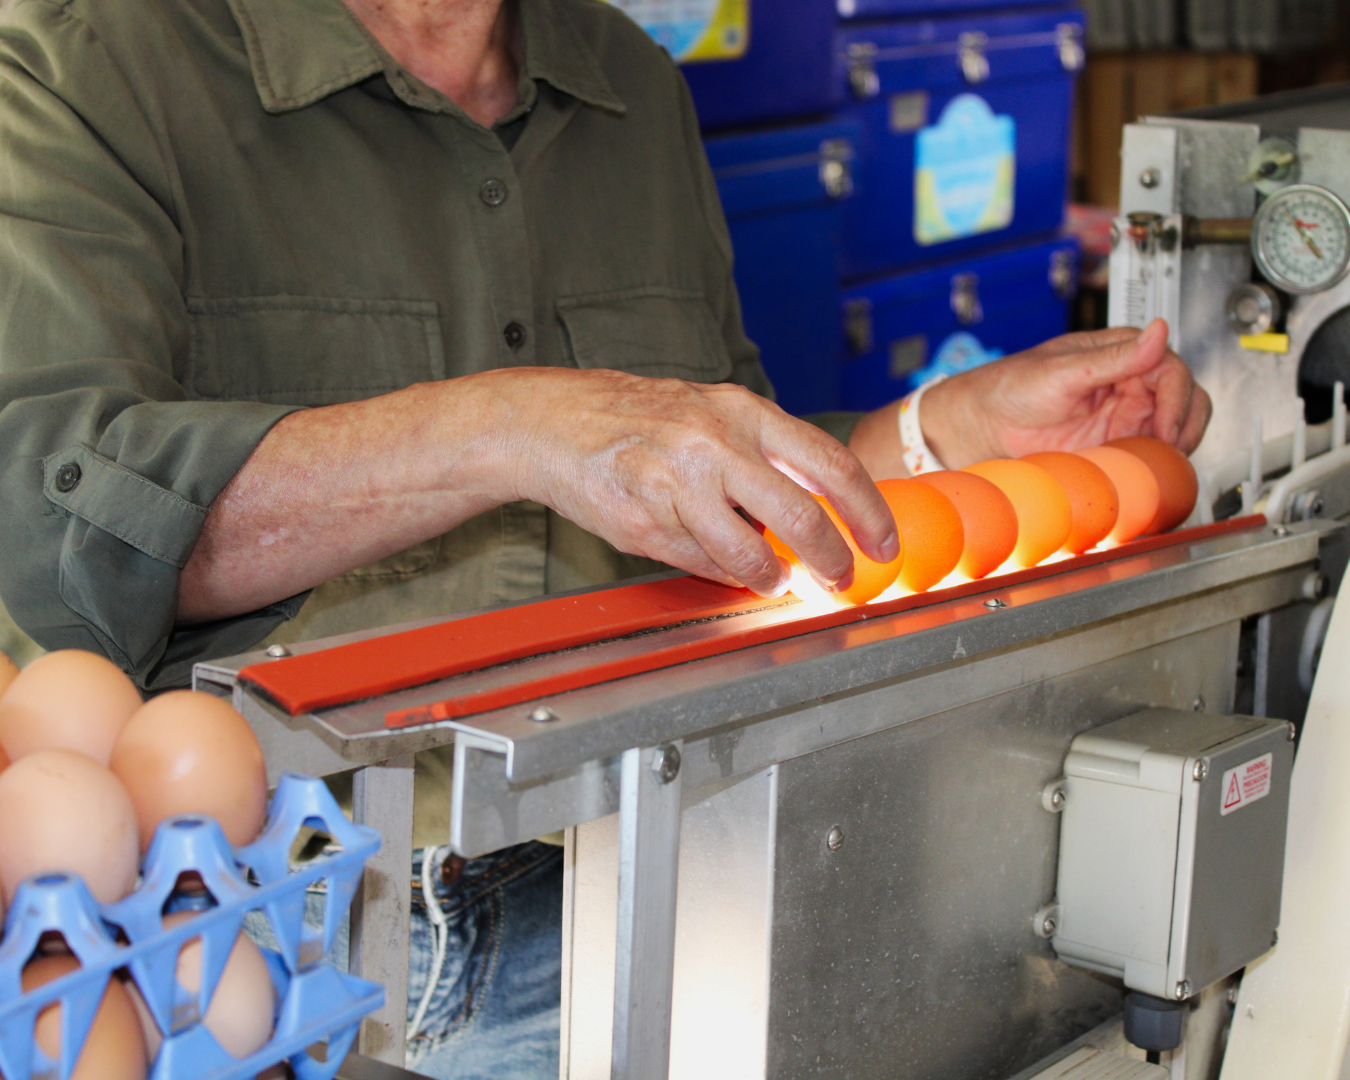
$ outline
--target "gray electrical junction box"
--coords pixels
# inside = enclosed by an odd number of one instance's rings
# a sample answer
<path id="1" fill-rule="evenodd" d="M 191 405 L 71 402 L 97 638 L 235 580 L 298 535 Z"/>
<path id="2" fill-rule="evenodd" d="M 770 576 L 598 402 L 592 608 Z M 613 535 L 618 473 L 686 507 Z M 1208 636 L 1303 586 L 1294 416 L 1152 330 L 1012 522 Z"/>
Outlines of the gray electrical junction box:
<path id="1" fill-rule="evenodd" d="M 1284 721 L 1153 708 L 1077 735 L 1066 758 L 1061 800 L 1048 788 L 1047 807 L 1063 806 L 1056 909 L 1053 913 L 1053 945 L 1064 961 L 1122 978 L 1128 987 L 1164 998 L 1184 999 L 1270 950 L 1279 921 L 1290 779 L 1294 755 L 1293 728 Z"/>

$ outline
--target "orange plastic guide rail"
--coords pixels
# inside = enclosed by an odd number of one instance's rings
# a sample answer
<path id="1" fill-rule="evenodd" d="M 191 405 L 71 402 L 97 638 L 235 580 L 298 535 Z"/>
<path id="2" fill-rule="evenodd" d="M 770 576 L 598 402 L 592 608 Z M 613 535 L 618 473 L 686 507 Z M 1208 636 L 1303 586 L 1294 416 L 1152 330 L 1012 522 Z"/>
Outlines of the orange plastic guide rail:
<path id="1" fill-rule="evenodd" d="M 780 607 L 794 599 L 765 600 L 745 591 L 689 577 L 617 587 L 573 597 L 550 599 L 248 667 L 239 672 L 240 681 L 294 715 L 361 700 L 513 661 L 653 630 L 715 618 L 727 618 L 726 631 L 708 639 L 663 646 L 656 640 L 648 651 L 550 675 L 520 681 L 386 714 L 386 726 L 398 728 L 463 717 L 761 644 L 989 591 L 1167 547 L 1265 526 L 1265 518 L 1255 515 L 1138 540 L 1111 549 L 941 590 L 738 630 L 735 616 Z"/>
<path id="2" fill-rule="evenodd" d="M 690 576 L 618 587 L 570 597 L 560 597 L 361 641 L 241 669 L 239 679 L 293 716 L 396 691 L 512 661 L 669 626 L 756 611 L 797 601 L 791 596 L 769 601 L 744 589 L 732 588 Z"/>

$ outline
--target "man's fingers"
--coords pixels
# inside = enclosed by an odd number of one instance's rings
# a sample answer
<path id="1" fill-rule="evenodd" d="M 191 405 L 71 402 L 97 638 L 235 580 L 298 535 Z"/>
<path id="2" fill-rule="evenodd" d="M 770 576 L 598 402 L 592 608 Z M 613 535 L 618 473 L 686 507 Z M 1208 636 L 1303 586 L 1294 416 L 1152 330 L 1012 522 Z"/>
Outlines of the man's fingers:
<path id="1" fill-rule="evenodd" d="M 1183 421 L 1175 444 L 1179 450 L 1188 455 L 1194 451 L 1202 439 L 1212 412 L 1212 402 L 1207 392 L 1197 384 L 1192 395 L 1189 409 Z"/>
<path id="2" fill-rule="evenodd" d="M 1056 358 L 1066 385 L 1078 396 L 1149 372 L 1163 359 L 1167 350 L 1167 323 L 1156 318 L 1144 331 L 1133 338 L 1122 338 L 1087 352 L 1064 354 Z"/>
<path id="3" fill-rule="evenodd" d="M 848 528 L 862 552 L 877 562 L 889 562 L 900 553 L 900 541 L 895 521 L 887 505 L 859 460 L 852 452 L 829 436 L 808 424 L 783 415 L 782 422 L 765 423 L 761 436 L 765 456 L 774 467 L 802 486 L 825 496 Z M 757 512 L 751 507 L 742 503 L 752 514 Z"/>
<path id="4" fill-rule="evenodd" d="M 1080 353 L 1084 351 L 1112 346 L 1133 341 L 1140 335 L 1141 331 L 1134 327 L 1113 327 L 1101 329 L 1072 332 L 1052 339 L 1039 346 L 1035 351 L 1051 356 Z"/>
<path id="5" fill-rule="evenodd" d="M 780 559 L 760 533 L 733 510 L 724 500 L 699 498 L 695 495 L 679 504 L 680 520 L 706 556 L 725 575 L 762 596 L 773 597 L 783 595 L 789 588 L 788 574 Z M 848 569 L 851 569 L 851 556 L 847 556 Z"/>
<path id="6" fill-rule="evenodd" d="M 1179 358 L 1168 354 L 1158 368 L 1152 386 L 1154 401 L 1152 424 L 1154 436 L 1175 445 L 1189 412 L 1196 385 L 1189 371 Z"/>

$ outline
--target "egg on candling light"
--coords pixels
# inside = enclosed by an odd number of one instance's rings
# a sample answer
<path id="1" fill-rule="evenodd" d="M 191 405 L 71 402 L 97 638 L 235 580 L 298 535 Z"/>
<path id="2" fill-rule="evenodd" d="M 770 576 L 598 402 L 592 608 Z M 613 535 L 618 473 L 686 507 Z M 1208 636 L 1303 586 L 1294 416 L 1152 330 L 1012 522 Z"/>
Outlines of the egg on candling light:
<path id="1" fill-rule="evenodd" d="M 1061 549 L 1072 530 L 1073 516 L 1069 498 L 1063 488 L 1044 468 L 1023 460 L 995 459 L 969 466 L 965 471 L 985 478 L 1000 488 L 1012 503 L 1018 520 L 1018 541 L 1009 560 L 1015 568 L 1033 567 Z"/>
<path id="2" fill-rule="evenodd" d="M 1107 538 L 1112 544 L 1122 544 L 1139 536 L 1153 521 L 1159 509 L 1160 493 L 1156 477 L 1140 458 L 1117 447 L 1100 446 L 1075 451 L 1079 455 L 1097 465 L 1109 476 L 1117 492 L 1120 505 L 1117 520 Z"/>
<path id="3" fill-rule="evenodd" d="M 981 476 L 969 472 L 944 470 L 926 473 L 914 478 L 919 482 L 932 486 L 949 498 L 963 521 L 964 546 L 956 570 L 967 578 L 979 579 L 994 571 L 1011 556 L 1018 540 L 1018 522 L 1014 506 L 1001 489 Z"/>
<path id="4" fill-rule="evenodd" d="M 1159 505 L 1156 515 L 1143 531 L 1142 536 L 1169 531 L 1178 526 L 1190 516 L 1198 497 L 1198 480 L 1196 472 L 1188 458 L 1174 446 L 1153 437 L 1138 436 L 1112 440 L 1104 445 L 1132 453 L 1143 461 L 1153 473 L 1159 488 Z"/>
<path id="5" fill-rule="evenodd" d="M 202 692 L 182 690 L 162 694 L 141 707 L 127 723 L 113 748 L 111 770 L 124 784 L 136 812 L 142 853 L 148 849 L 158 823 L 173 815 L 188 813 L 209 815 L 218 822 L 228 841 L 235 846 L 251 843 L 260 832 L 266 816 L 267 780 L 262 748 L 248 723 L 227 701 Z"/>
<path id="6" fill-rule="evenodd" d="M 906 559 L 906 547 L 903 533 L 900 538 L 900 552 L 896 559 L 884 564 L 875 562 L 862 553 L 854 541 L 852 534 L 826 499 L 817 494 L 816 498 L 848 546 L 853 558 L 853 584 L 847 589 L 830 595 L 841 603 L 855 605 L 865 603 L 879 595 L 894 584 Z M 800 565 L 800 559 L 769 529 L 763 535 L 774 551 L 794 564 Z"/>
<path id="7" fill-rule="evenodd" d="M 71 649 L 46 654 L 28 664 L 13 681 L 0 699 L 0 745 L 14 762 L 34 751 L 48 749 L 65 749 L 81 753 L 103 765 L 108 764 L 113 745 L 124 724 L 143 702 L 133 683 L 110 660 L 91 652 Z"/>
<path id="8" fill-rule="evenodd" d="M 897 579 L 900 585 L 913 592 L 925 592 L 941 581 L 955 569 L 962 556 L 965 540 L 963 520 L 952 500 L 934 486 L 922 484 L 913 479 L 889 479 L 878 481 L 877 487 L 891 510 L 902 540 L 905 557 Z"/>
<path id="9" fill-rule="evenodd" d="M 144 1080 L 147 1074 L 147 1053 L 137 1012 L 127 991 L 116 978 L 110 978 L 69 1080 Z M 38 958 L 25 965 L 21 978 L 22 990 L 26 993 L 79 969 L 81 964 L 74 956 L 59 955 Z M 48 1057 L 59 1060 L 62 1022 L 62 1005 L 54 1003 L 39 1011 L 34 1030 L 37 1043 Z"/>
<path id="10" fill-rule="evenodd" d="M 1026 455 L 1021 459 L 1042 467 L 1059 482 L 1069 497 L 1073 518 L 1073 528 L 1060 551 L 1077 556 L 1094 547 L 1109 535 L 1119 515 L 1119 499 L 1113 483 L 1100 467 L 1080 455 L 1058 451 L 1047 451 Z"/>

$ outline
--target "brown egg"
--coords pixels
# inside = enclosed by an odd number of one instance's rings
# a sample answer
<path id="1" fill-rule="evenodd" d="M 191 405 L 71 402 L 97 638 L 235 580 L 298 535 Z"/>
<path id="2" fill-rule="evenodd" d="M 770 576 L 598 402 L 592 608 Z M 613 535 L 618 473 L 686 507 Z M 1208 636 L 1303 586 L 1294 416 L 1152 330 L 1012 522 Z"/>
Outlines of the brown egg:
<path id="1" fill-rule="evenodd" d="M 1057 451 L 1028 454 L 1021 459 L 1042 467 L 1058 481 L 1069 497 L 1073 518 L 1072 530 L 1060 551 L 1076 555 L 1089 550 L 1108 536 L 1119 515 L 1119 499 L 1114 486 L 1107 474 L 1098 466 L 1080 455 Z"/>
<path id="2" fill-rule="evenodd" d="M 108 984 L 71 1076 L 71 1080 L 145 1080 L 147 1073 L 147 1055 L 140 1022 L 131 999 L 119 981 L 113 977 Z M 79 969 L 79 961 L 72 956 L 52 956 L 33 960 L 22 971 L 22 989 L 27 992 Z M 43 1052 L 53 1059 L 59 1058 L 62 1006 L 54 1002 L 39 1013 L 35 1027 L 36 1039 Z"/>
<path id="3" fill-rule="evenodd" d="M 1017 544 L 1018 534 L 1017 516 L 1011 501 L 996 485 L 980 476 L 962 471 L 933 471 L 914 478 L 943 492 L 952 501 L 963 522 L 964 545 L 957 572 L 971 579 L 979 579 L 994 571 L 1009 558 Z"/>
<path id="4" fill-rule="evenodd" d="M 1023 460 L 995 459 L 970 466 L 965 471 L 981 476 L 995 484 L 1006 494 L 1013 505 L 1018 519 L 1018 540 L 1010 560 L 1014 567 L 1025 568 L 1036 565 L 1060 550 L 1070 533 L 1073 523 L 1072 508 L 1065 490 L 1045 469 Z"/>
<path id="5" fill-rule="evenodd" d="M 0 775 L 0 885 L 7 900 L 11 902 L 21 881 L 34 874 L 63 870 L 81 875 L 95 899 L 107 904 L 128 895 L 136 882 L 138 855 L 136 820 L 131 801 L 118 779 L 106 768 L 83 755 L 65 750 L 39 750 L 15 762 Z"/>
<path id="6" fill-rule="evenodd" d="M 1110 477 L 1119 499 L 1119 511 L 1116 523 L 1108 535 L 1108 540 L 1114 544 L 1124 543 L 1139 536 L 1155 518 L 1159 506 L 1160 494 L 1157 479 L 1152 471 L 1140 458 L 1117 447 L 1101 446 L 1077 451 L 1079 455 L 1097 465 Z"/>
<path id="7" fill-rule="evenodd" d="M 0 702 L 0 744 L 12 760 L 42 749 L 67 749 L 81 753 L 107 766 L 115 739 L 130 716 L 143 702 L 133 683 L 108 659 L 82 650 L 64 650 L 46 654 L 30 663 L 9 686 Z"/>
<path id="8" fill-rule="evenodd" d="M 237 937 L 204 1018 L 205 1025 L 226 1052 L 237 1058 L 245 1057 L 258 1051 L 266 1044 L 273 1031 L 274 991 L 265 960 L 257 945 L 242 931 Z M 191 994 L 200 989 L 201 941 L 193 938 L 180 950 L 176 971 L 178 982 Z M 138 1010 L 152 1058 L 157 1054 L 162 1038 L 143 1002 Z M 195 912 L 181 912 L 164 917 L 164 926 L 168 930 L 196 916 Z"/>
<path id="9" fill-rule="evenodd" d="M 1198 494 L 1198 480 L 1196 472 L 1188 458 L 1175 447 L 1156 438 L 1138 436 L 1113 440 L 1106 444 L 1133 454 L 1140 458 L 1154 474 L 1159 486 L 1160 500 L 1157 513 L 1142 535 L 1150 535 L 1171 530 L 1186 520 L 1195 506 Z"/>
<path id="10" fill-rule="evenodd" d="M 964 548 L 964 527 L 962 519 L 951 500 L 934 486 L 921 484 L 913 479 L 890 479 L 877 482 L 877 486 L 891 511 L 901 535 L 905 557 L 897 579 L 900 585 L 912 592 L 923 592 L 938 584 L 957 566 Z"/>
<path id="11" fill-rule="evenodd" d="M 7 654 L 0 652 L 0 698 L 4 694 L 8 687 L 20 673 L 19 668 Z"/>
<path id="12" fill-rule="evenodd" d="M 152 699 L 131 716 L 113 750 L 111 767 L 129 792 L 139 824 L 141 851 L 147 851 L 157 825 L 171 815 L 197 812 L 215 818 L 230 843 L 237 846 L 256 840 L 266 815 L 267 781 L 262 749 L 246 720 L 225 700 L 196 691 L 174 691 Z"/>

